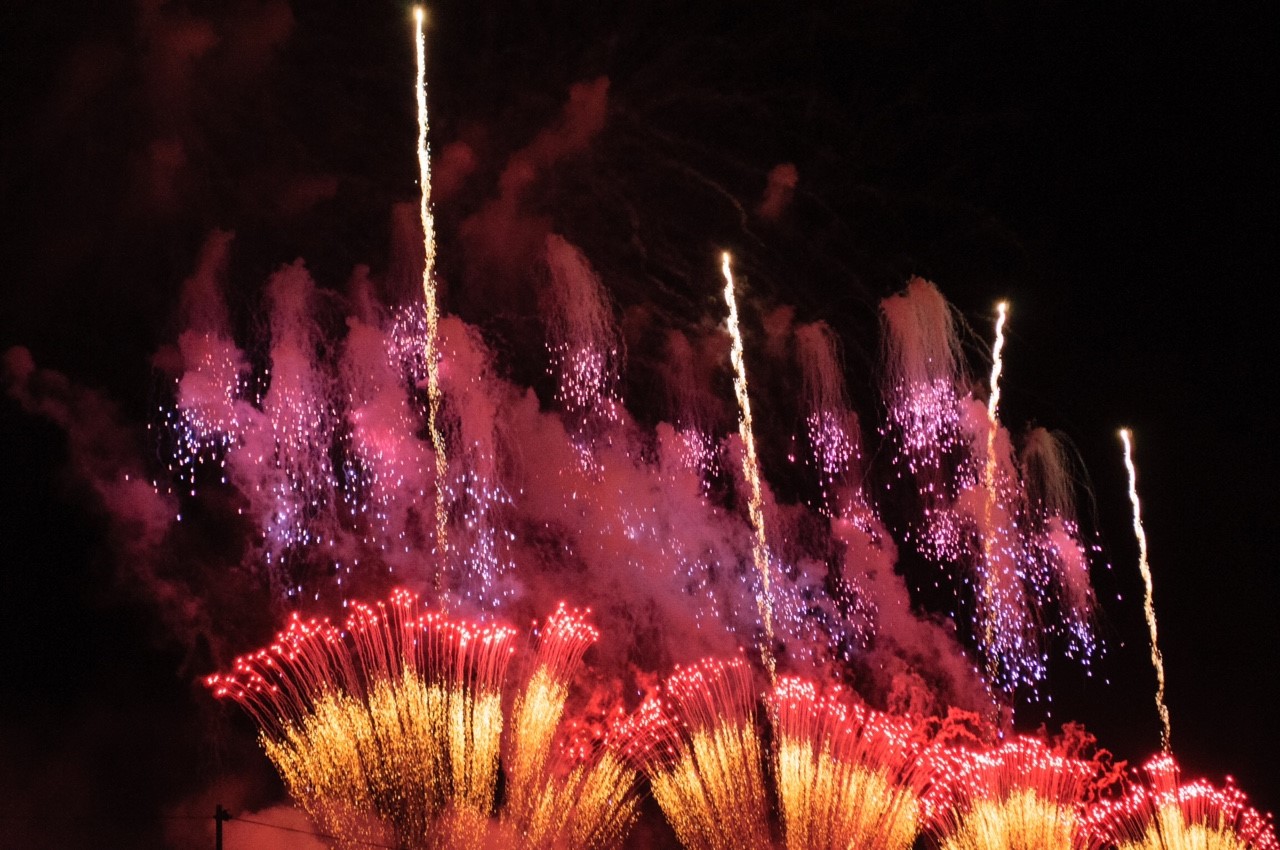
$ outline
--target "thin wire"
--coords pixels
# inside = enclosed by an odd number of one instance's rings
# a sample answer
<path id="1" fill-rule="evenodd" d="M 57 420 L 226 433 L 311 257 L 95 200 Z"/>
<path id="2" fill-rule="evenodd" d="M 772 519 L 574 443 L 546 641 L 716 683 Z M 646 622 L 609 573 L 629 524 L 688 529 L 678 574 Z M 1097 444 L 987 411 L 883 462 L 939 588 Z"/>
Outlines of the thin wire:
<path id="1" fill-rule="evenodd" d="M 352 839 L 340 839 L 336 836 L 275 824 L 253 820 L 237 816 L 231 816 L 225 820 L 239 822 L 307 835 L 318 838 L 332 840 L 341 840 L 349 844 L 353 843 L 390 850 L 400 850 L 396 846 Z"/>

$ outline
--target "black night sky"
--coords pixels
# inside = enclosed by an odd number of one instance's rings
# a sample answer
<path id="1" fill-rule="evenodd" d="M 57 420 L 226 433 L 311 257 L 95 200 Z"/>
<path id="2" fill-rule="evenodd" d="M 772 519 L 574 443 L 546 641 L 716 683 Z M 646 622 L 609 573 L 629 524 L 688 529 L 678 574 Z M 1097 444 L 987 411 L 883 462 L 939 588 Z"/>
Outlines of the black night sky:
<path id="1" fill-rule="evenodd" d="M 878 301 L 917 274 L 935 282 L 972 327 L 974 345 L 989 343 L 994 301 L 1011 300 L 1002 419 L 1015 433 L 1031 422 L 1067 433 L 1079 453 L 1091 493 L 1081 510 L 1104 550 L 1094 569 L 1108 650 L 1090 681 L 1070 666 L 1054 673 L 1051 723 L 1079 719 L 1120 757 L 1140 762 L 1160 745 L 1118 427 L 1134 428 L 1175 750 L 1188 776 L 1235 780 L 1261 810 L 1280 809 L 1275 693 L 1280 693 L 1280 564 L 1271 545 L 1277 520 L 1274 382 L 1273 248 L 1276 223 L 1275 156 L 1263 94 L 1277 75 L 1274 25 L 1245 4 L 1005 2 L 693 3 L 474 2 L 433 5 L 429 64 L 433 151 L 465 141 L 475 162 L 438 205 L 444 307 L 483 328 L 516 382 L 538 385 L 543 366 L 523 357 L 539 327 L 518 270 L 469 261 L 460 236 L 463 221 L 492 195 L 504 162 L 554 120 L 575 84 L 608 78 L 607 115 L 587 144 L 557 162 L 526 200 L 526 212 L 582 246 L 621 309 L 643 304 L 687 322 L 718 316 L 715 250 L 738 251 L 758 316 L 765 307 L 791 304 L 802 321 L 827 320 L 841 335 L 853 405 L 873 417 Z M 209 818 L 214 802 L 265 809 L 279 792 L 246 722 L 198 687 L 219 649 L 175 633 L 173 613 L 127 562 L 131 534 L 93 492 L 69 434 L 88 433 L 88 466 L 136 462 L 161 477 L 155 408 L 167 398 L 153 355 L 177 336 L 179 291 L 212 229 L 236 231 L 227 285 L 238 323 L 253 328 L 260 285 L 274 269 L 301 256 L 321 286 L 340 290 L 358 263 L 390 276 L 394 204 L 416 201 L 412 24 L 407 3 L 267 0 L 56 3 L 13 0 L 0 13 L 0 158 L 3 383 L 0 640 L 0 845 L 27 848 L 212 846 L 182 824 Z M 14 393 L 15 346 L 68 381 L 49 396 L 81 403 L 32 413 Z M 771 168 L 792 162 L 799 176 L 792 205 L 774 222 L 752 217 Z M 641 351 L 629 360 L 625 399 L 642 416 L 658 393 Z M 266 619 L 229 630 L 228 641 L 261 640 Z M 1046 709 L 1019 715 L 1034 729 Z M 82 403 L 90 390 L 110 407 Z"/>

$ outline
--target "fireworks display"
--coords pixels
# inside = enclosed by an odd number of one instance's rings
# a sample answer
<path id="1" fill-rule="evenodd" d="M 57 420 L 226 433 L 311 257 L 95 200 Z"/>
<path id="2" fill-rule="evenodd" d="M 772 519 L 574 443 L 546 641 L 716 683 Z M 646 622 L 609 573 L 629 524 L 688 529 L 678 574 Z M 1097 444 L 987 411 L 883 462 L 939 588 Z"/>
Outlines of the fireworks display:
<path id="1" fill-rule="evenodd" d="M 1010 424 L 1028 400 L 1019 371 L 1040 339 L 1008 338 L 1009 303 L 962 312 L 923 276 L 939 270 L 910 260 L 864 275 L 859 264 L 795 262 L 828 245 L 803 163 L 773 166 L 758 204 L 645 121 L 670 109 L 715 126 L 721 106 L 661 100 L 641 109 L 605 75 L 572 83 L 564 100 L 516 100 L 476 119 L 451 113 L 464 96 L 434 83 L 428 117 L 427 11 L 413 8 L 414 99 L 403 84 L 405 51 L 367 108 L 403 125 L 403 164 L 386 166 L 392 237 L 386 256 L 291 260 L 261 259 L 251 237 L 206 229 L 172 241 L 195 260 L 153 363 L 149 432 L 134 445 L 75 434 L 77 420 L 123 432 L 110 407 L 11 349 L 0 374 L 10 397 L 69 430 L 68 455 L 83 467 L 137 573 L 129 592 L 153 594 L 187 647 L 183 670 L 205 672 L 208 691 L 244 711 L 258 736 L 237 741 L 243 799 L 278 803 L 281 781 L 298 821 L 340 850 L 377 846 L 416 850 L 627 850 L 674 845 L 697 850 L 1280 850 L 1272 816 L 1256 811 L 1233 782 L 1184 781 L 1173 752 L 1153 588 L 1129 430 L 1120 431 L 1138 563 L 1109 562 L 1099 504 L 1114 507 L 1114 482 L 1085 473 L 1083 453 L 1058 431 Z M 1139 772 L 1051 737 L 1046 729 L 1098 689 L 1128 678 L 1118 665 L 1147 644 L 1117 634 L 1141 581 L 1162 748 Z M 198 63 L 268 49 L 178 25 L 146 40 Z M 346 175 L 291 214 L 300 233 L 359 182 Z M 786 288 L 809 275 L 847 277 L 851 295 Z M 1023 287 L 1015 332 L 1054 308 Z M 688 183 L 714 200 L 661 216 Z M 409 172 L 408 120 L 416 103 L 416 188 Z M 1184 658 L 1174 606 L 1170 649 L 1170 661 Z M 1180 743 L 1183 764 L 1202 766 L 1193 744 Z M 442 9 L 431 44 L 456 14 Z"/>
<path id="2" fill-rule="evenodd" d="M 233 674 L 209 678 L 211 688 L 243 704 L 263 730 L 263 745 L 298 803 L 345 847 L 380 838 L 404 847 L 478 847 L 496 833 L 519 847 L 616 846 L 636 813 L 635 774 L 640 771 L 680 842 L 692 850 L 770 850 L 777 836 L 788 850 L 851 848 L 907 850 L 925 833 L 943 850 L 1087 850 L 1092 829 L 1120 818 L 1085 809 L 1092 766 L 1023 737 L 984 751 L 921 745 L 917 720 L 873 711 L 845 693 L 778 671 L 777 649 L 787 648 L 790 665 L 817 672 L 834 659 L 851 660 L 877 636 L 887 595 L 865 563 L 831 575 L 846 604 L 822 604 L 829 584 L 809 574 L 804 553 L 775 574 L 734 277 L 728 252 L 721 256 L 752 571 L 716 584 L 708 575 L 680 589 L 688 608 L 748 640 L 755 632 L 746 608 L 724 597 L 750 598 L 758 614 L 760 662 L 770 683 L 761 705 L 747 659 L 705 660 L 679 668 L 629 718 L 567 762 L 555 752 L 571 684 L 600 632 L 562 604 L 543 627 L 524 685 L 506 707 L 503 682 L 515 632 L 497 625 L 469 626 L 418 611 L 416 598 L 402 591 L 374 608 L 355 602 L 344 629 L 296 618 L 268 649 L 237 660 Z M 311 529 L 349 479 L 346 527 L 385 552 L 393 492 L 408 480 L 423 480 L 425 450 L 393 431 L 415 427 L 414 393 L 425 371 L 435 507 L 433 590 L 488 611 L 505 599 L 494 578 L 519 549 L 510 533 L 500 554 L 493 531 L 501 505 L 520 511 L 502 483 L 492 425 L 505 390 L 487 371 L 483 344 L 461 327 L 441 342 L 426 131 L 423 13 L 416 20 L 424 319 L 406 324 L 412 305 L 383 334 L 386 357 L 379 365 L 377 325 L 353 324 L 346 367 L 347 404 L 326 401 L 326 377 L 307 359 L 309 279 L 296 267 L 278 275 L 268 387 L 258 405 L 271 428 L 278 479 L 265 537 L 300 559 L 326 538 Z M 970 606 L 973 638 L 991 690 L 1038 693 L 1047 673 L 1051 637 L 1061 637 L 1066 654 L 1088 662 L 1095 653 L 1089 561 L 1076 521 L 1067 465 L 1053 436 L 1032 430 L 1019 457 L 998 418 L 1007 304 L 999 303 L 986 405 L 969 393 L 952 309 L 932 284 L 919 279 L 883 303 L 888 420 L 880 431 L 902 476 L 913 481 L 921 502 L 904 536 L 924 557 L 961 569 L 953 618 Z M 595 544 L 603 553 L 619 533 L 640 570 L 671 569 L 673 579 L 710 570 L 714 562 L 672 555 L 656 506 L 591 503 L 601 484 L 627 496 L 621 468 L 644 469 L 627 447 L 632 424 L 617 395 L 619 356 L 611 309 L 589 261 L 561 236 L 546 238 L 549 374 L 556 380 L 560 435 L 573 462 L 553 469 L 568 504 L 597 521 Z M 794 331 L 805 380 L 807 439 L 832 537 L 873 563 L 889 532 L 859 483 L 857 418 L 847 408 L 829 334 L 818 324 Z M 194 488 L 193 464 L 237 453 L 246 441 L 235 407 L 245 387 L 235 346 L 224 340 L 192 351 L 178 398 L 178 466 Z M 686 413 L 677 466 L 695 478 L 694 504 L 715 510 L 705 418 Z M 1231 831 L 1226 821 L 1173 805 L 1164 791 L 1147 832 Z M 1127 432 L 1125 444 L 1167 749 L 1167 714 Z M 444 585 L 447 529 L 462 506 L 458 569 Z M 455 390 L 451 451 L 442 430 L 441 362 Z M 390 410 L 390 428 L 371 436 L 367 416 L 376 402 Z M 372 525 L 360 517 L 369 503 L 380 506 Z M 384 378 L 371 382 L 359 373 L 362 362 Z M 336 473 L 329 444 L 347 458 Z M 396 369 L 408 383 L 396 401 Z M 495 817 L 499 770 L 504 791 Z M 673 467 L 658 461 L 657 481 Z"/>

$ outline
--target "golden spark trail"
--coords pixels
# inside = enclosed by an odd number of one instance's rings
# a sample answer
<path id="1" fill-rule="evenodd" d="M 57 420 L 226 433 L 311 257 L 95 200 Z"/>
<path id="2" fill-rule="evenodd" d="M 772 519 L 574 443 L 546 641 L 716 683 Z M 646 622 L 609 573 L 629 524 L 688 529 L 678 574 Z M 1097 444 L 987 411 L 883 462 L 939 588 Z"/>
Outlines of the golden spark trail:
<path id="1" fill-rule="evenodd" d="M 1001 301 L 997 305 L 997 321 L 995 329 L 995 340 L 992 353 L 993 363 L 990 381 L 990 395 L 988 405 L 988 413 L 991 423 L 996 423 L 1000 397 L 1000 387 L 999 380 L 1003 370 L 1002 354 L 1005 341 L 1004 332 L 1008 309 L 1008 302 Z M 995 433 L 994 429 L 988 434 L 987 479 L 988 486 L 993 486 L 995 469 L 994 452 Z"/>
<path id="2" fill-rule="evenodd" d="M 739 431 L 743 446 L 743 474 L 749 485 L 749 516 L 754 534 L 752 547 L 753 561 L 761 579 L 761 591 L 757 599 L 765 630 L 765 642 L 761 648 L 761 656 L 770 677 L 771 684 L 776 682 L 776 661 L 773 651 L 772 603 L 770 593 L 769 558 L 765 526 L 759 467 L 755 446 L 742 338 L 740 332 L 730 254 L 726 251 L 722 255 L 722 273 L 726 282 L 724 296 L 729 309 L 728 325 L 732 339 L 731 359 L 735 374 L 734 386 L 740 411 Z"/>
<path id="3" fill-rule="evenodd" d="M 1162 725 L 1161 741 L 1163 752 L 1170 753 L 1170 720 L 1165 698 L 1165 680 L 1162 656 L 1157 642 L 1157 625 L 1153 600 L 1153 583 L 1148 561 L 1147 542 L 1141 518 L 1139 497 L 1136 486 L 1136 469 L 1132 460 L 1131 432 L 1123 427 L 1119 432 L 1124 448 L 1124 460 L 1129 482 L 1129 496 L 1133 511 L 1133 525 L 1139 548 L 1139 568 L 1145 585 L 1144 609 L 1151 640 L 1151 657 L 1157 678 L 1156 705 Z"/>
<path id="4" fill-rule="evenodd" d="M 992 514 L 996 497 L 996 467 L 995 445 L 998 426 L 998 411 L 1000 396 L 1000 386 L 999 381 L 1003 368 L 1002 354 L 1005 340 L 1004 329 L 1007 317 L 1008 302 L 1002 301 L 997 304 L 997 318 L 992 356 L 993 363 L 990 379 L 990 393 L 988 403 L 988 429 L 984 478 L 986 494 L 983 528 L 984 559 L 988 573 L 993 569 L 991 554 L 995 543 L 990 532 Z M 992 598 L 991 582 L 992 578 L 989 574 L 984 582 L 985 603 L 987 607 L 984 626 L 984 645 L 987 655 L 987 670 L 989 682 L 994 690 L 998 671 L 997 655 L 993 650 L 996 600 Z"/>
<path id="5" fill-rule="evenodd" d="M 444 439 L 439 424 L 441 401 L 439 378 L 438 326 L 439 312 L 434 275 L 436 253 L 433 215 L 431 211 L 431 189 L 430 158 L 427 140 L 428 118 L 426 91 L 426 51 L 424 25 L 425 9 L 417 5 L 414 9 L 417 67 L 417 101 L 418 135 L 417 146 L 420 177 L 420 215 L 424 237 L 424 258 L 423 281 L 427 327 L 425 349 L 428 380 L 428 425 L 435 458 L 436 485 L 435 492 L 436 535 L 438 560 L 436 574 L 437 590 L 447 550 L 447 514 L 445 502 L 445 484 L 448 468 Z"/>

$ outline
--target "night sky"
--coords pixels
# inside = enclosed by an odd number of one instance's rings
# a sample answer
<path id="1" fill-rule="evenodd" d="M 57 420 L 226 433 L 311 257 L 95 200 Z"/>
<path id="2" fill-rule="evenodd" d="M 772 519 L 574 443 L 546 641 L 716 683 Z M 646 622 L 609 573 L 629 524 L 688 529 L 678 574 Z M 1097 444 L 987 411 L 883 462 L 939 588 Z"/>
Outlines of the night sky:
<path id="1" fill-rule="evenodd" d="M 1280 52 L 1262 12 L 1218 5 L 1114 3 L 1104 11 L 1061 2 L 644 3 L 624 13 L 590 2 L 502 3 L 485 0 L 433 5 L 429 66 L 433 148 L 442 180 L 438 208 L 444 307 L 482 328 L 500 355 L 536 350 L 536 304 L 521 284 L 520 233 L 510 239 L 512 257 L 475 258 L 463 223 L 492 196 L 507 158 L 555 122 L 576 83 L 609 87 L 602 127 L 546 169 L 521 212 L 583 247 L 621 310 L 643 304 L 679 323 L 718 317 L 715 251 L 735 250 L 751 291 L 752 315 L 790 304 L 801 321 L 827 320 L 841 336 L 854 407 L 875 415 L 876 304 L 917 274 L 935 282 L 971 325 L 975 369 L 990 338 L 995 300 L 1012 301 L 1001 419 L 1015 432 L 1032 423 L 1067 433 L 1086 471 L 1085 523 L 1104 550 L 1094 571 L 1108 651 L 1090 680 L 1066 666 L 1051 679 L 1051 723 L 1079 719 L 1120 757 L 1140 762 L 1160 745 L 1118 427 L 1133 428 L 1176 752 L 1188 776 L 1236 780 L 1260 809 L 1280 809 L 1274 696 L 1280 689 L 1275 432 L 1271 245 L 1276 223 L 1274 149 L 1262 100 Z M 4 586 L 0 598 L 0 845 L 22 847 L 211 847 L 199 832 L 216 801 L 250 812 L 278 802 L 278 790 L 246 720 L 210 699 L 196 680 L 227 659 L 206 638 L 194 639 L 130 559 L 140 532 L 97 496 L 90 479 L 127 466 L 163 478 L 156 407 L 169 399 L 154 356 L 177 337 L 180 288 L 212 229 L 236 231 L 227 287 L 238 327 L 255 328 L 262 281 L 300 256 L 321 286 L 340 290 L 358 263 L 393 278 L 394 205 L 416 201 L 411 8 L 406 3 L 267 0 L 63 4 L 17 0 L 0 11 L 3 308 L 0 317 Z M 65 377 L 36 413 L 11 391 L 25 356 Z M 795 198 L 775 222 L 753 214 L 772 168 L 795 165 Z M 642 350 L 629 360 L 623 397 L 642 420 L 658 394 Z M 246 651 L 272 628 L 266 612 L 229 625 L 224 640 Z M 544 389 L 537 357 L 508 357 L 503 366 L 514 381 Z M 206 553 L 188 569 L 209 570 L 225 540 L 186 537 L 180 551 Z M 473 155 L 468 168 L 443 163 L 440 152 L 461 141 Z M 203 612 L 216 618 L 238 591 L 230 587 Z M 1033 729 L 1047 709 L 1041 704 L 1018 716 Z M 177 553 L 161 569 L 181 576 Z"/>

